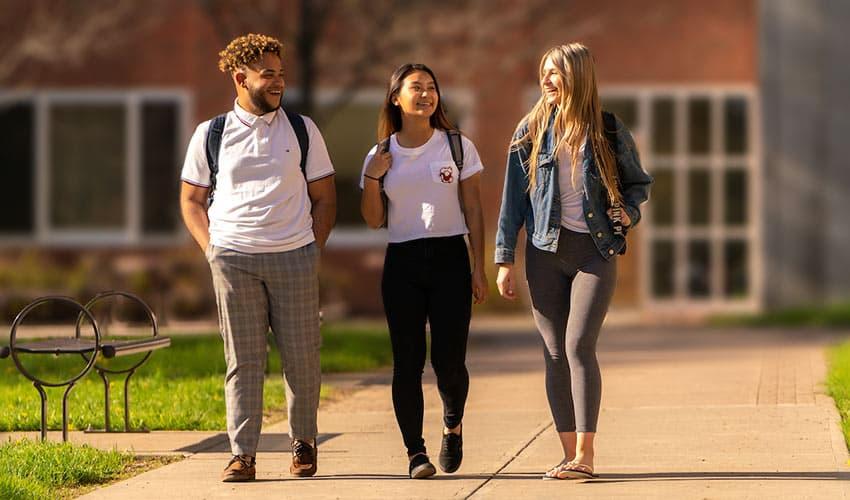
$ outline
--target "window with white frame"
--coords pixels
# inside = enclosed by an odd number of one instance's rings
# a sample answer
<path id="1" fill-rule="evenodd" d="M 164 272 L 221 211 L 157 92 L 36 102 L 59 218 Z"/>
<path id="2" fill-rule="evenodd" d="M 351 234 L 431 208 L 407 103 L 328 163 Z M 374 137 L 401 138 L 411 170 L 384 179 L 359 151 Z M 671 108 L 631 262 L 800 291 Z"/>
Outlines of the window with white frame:
<path id="1" fill-rule="evenodd" d="M 45 92 L 24 94 L 0 94 L 0 133 L 4 139 L 0 154 L 0 181 L 10 189 L 0 203 L 0 241 L 45 244 L 131 244 L 175 241 L 179 233 L 178 182 L 185 128 L 187 96 L 180 92 L 127 92 L 105 91 L 77 92 Z"/>
<path id="2" fill-rule="evenodd" d="M 675 88 L 608 89 L 603 95 L 603 107 L 617 113 L 637 136 L 644 165 L 655 179 L 650 202 L 646 207 L 643 268 L 648 270 L 644 291 L 650 303 L 682 302 L 753 307 L 758 303 L 758 213 L 756 207 L 757 154 L 753 131 L 755 99 L 751 89 Z"/>

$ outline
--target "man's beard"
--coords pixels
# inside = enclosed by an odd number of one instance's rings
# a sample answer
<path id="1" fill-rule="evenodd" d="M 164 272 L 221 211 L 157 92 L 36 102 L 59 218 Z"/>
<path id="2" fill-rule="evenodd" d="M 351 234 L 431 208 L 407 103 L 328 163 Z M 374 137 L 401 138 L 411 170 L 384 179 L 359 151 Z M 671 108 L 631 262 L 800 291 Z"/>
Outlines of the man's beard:
<path id="1" fill-rule="evenodd" d="M 272 112 L 276 110 L 279 107 L 270 105 L 263 95 L 265 91 L 252 89 L 248 88 L 249 96 L 252 104 L 264 114 Z"/>

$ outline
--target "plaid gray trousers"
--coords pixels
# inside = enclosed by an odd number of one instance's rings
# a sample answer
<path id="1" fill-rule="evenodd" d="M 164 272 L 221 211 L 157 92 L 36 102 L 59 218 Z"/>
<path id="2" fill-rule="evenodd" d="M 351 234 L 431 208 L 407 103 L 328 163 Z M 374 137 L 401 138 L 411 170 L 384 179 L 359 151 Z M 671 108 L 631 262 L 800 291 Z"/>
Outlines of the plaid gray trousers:
<path id="1" fill-rule="evenodd" d="M 266 366 L 266 336 L 270 327 L 273 332 L 281 358 L 285 384 L 291 438 L 310 441 L 318 435 L 316 422 L 321 380 L 318 275 L 319 251 L 315 242 L 294 250 L 276 253 L 249 254 L 210 245 L 206 255 L 210 265 L 218 308 L 220 328 L 227 367 L 225 382 L 225 396 L 228 434 L 233 455 L 255 455 L 262 422 L 264 373 Z"/>

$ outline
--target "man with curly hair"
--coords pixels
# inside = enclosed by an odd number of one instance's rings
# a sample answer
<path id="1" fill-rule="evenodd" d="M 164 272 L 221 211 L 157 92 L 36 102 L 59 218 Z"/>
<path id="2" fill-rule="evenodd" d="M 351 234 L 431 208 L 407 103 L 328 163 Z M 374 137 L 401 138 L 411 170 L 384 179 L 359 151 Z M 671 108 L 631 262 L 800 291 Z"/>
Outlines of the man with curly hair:
<path id="1" fill-rule="evenodd" d="M 266 335 L 270 328 L 277 343 L 283 365 L 293 456 L 290 472 L 296 476 L 312 476 L 317 471 L 316 422 L 321 377 L 319 359 L 320 349 L 318 271 L 320 251 L 328 237 L 336 216 L 334 171 L 322 136 L 312 120 L 280 108 L 284 87 L 280 42 L 269 36 L 251 34 L 235 38 L 220 54 L 219 68 L 230 76 L 237 95 L 232 111 L 198 125 L 190 142 L 181 175 L 181 212 L 187 229 L 205 253 L 211 269 L 227 366 L 225 389 L 228 434 L 233 456 L 222 475 L 223 482 L 246 481 L 255 479 L 255 460 L 263 413 L 263 387 L 266 358 Z"/>

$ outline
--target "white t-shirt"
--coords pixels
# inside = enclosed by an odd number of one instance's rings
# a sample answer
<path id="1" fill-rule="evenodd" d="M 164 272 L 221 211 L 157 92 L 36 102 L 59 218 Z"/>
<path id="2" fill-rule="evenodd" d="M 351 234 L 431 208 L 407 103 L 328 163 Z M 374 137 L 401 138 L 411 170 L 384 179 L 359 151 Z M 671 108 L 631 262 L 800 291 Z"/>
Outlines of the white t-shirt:
<path id="1" fill-rule="evenodd" d="M 393 158 L 391 166 L 384 179 L 384 189 L 388 199 L 388 220 L 389 242 L 394 243 L 429 237 L 440 237 L 467 234 L 468 230 L 460 204 L 458 170 L 453 161 L 446 131 L 435 129 L 430 139 L 424 144 L 416 148 L 404 148 L 399 145 L 395 133 L 390 138 L 389 151 Z M 479 173 L 483 168 L 476 148 L 470 140 L 462 136 L 464 161 L 460 176 L 461 181 Z M 363 173 L 376 150 L 375 145 L 364 160 Z M 362 190 L 364 180 L 361 174 L 360 186 Z"/>
<path id="2" fill-rule="evenodd" d="M 577 160 L 577 173 L 574 187 L 571 175 L 571 156 L 568 151 L 564 151 L 558 155 L 559 167 L 558 171 L 561 209 L 561 226 L 576 232 L 590 233 L 583 212 L 584 176 L 582 166 L 583 160 L 584 146 L 581 146 Z"/>
<path id="3" fill-rule="evenodd" d="M 281 252 L 299 248 L 315 241 L 312 229 L 311 205 L 304 176 L 300 168 L 301 153 L 294 131 L 285 113 L 281 109 L 261 116 L 253 115 L 235 104 L 234 110 L 228 113 L 223 132 L 213 202 L 208 211 L 211 244 L 247 253 Z M 182 181 L 205 188 L 210 185 L 210 174 L 205 150 L 207 132 L 211 121 L 205 121 L 197 127 L 190 141 L 181 175 Z M 335 174 L 325 143 L 315 123 L 309 117 L 304 117 L 309 140 L 306 174 L 308 183 Z"/>

